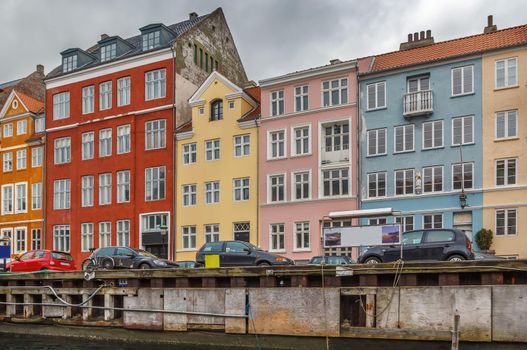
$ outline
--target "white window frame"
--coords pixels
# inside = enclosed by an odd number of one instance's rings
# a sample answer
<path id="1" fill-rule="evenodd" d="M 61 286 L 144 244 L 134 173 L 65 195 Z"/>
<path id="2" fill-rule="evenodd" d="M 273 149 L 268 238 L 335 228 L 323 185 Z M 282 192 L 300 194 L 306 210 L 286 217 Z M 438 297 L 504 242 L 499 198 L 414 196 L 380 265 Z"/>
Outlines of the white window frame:
<path id="1" fill-rule="evenodd" d="M 53 120 L 58 120 L 65 119 L 70 117 L 70 95 L 69 91 L 58 93 L 53 95 Z"/>
<path id="2" fill-rule="evenodd" d="M 81 207 L 92 207 L 94 204 L 94 176 L 92 175 L 86 175 L 81 177 Z"/>
<path id="3" fill-rule="evenodd" d="M 115 42 L 100 47 L 100 61 L 103 62 L 109 61 L 115 59 L 117 56 L 117 44 Z"/>
<path id="4" fill-rule="evenodd" d="M 11 123 L 6 123 L 8 124 L 4 124 L 3 129 L 3 138 L 13 137 L 13 124 Z"/>
<path id="5" fill-rule="evenodd" d="M 117 171 L 116 175 L 117 189 L 117 203 L 129 203 L 131 199 L 131 174 L 130 170 L 120 170 L 122 171 Z M 128 194 L 126 197 L 126 192 Z"/>
<path id="6" fill-rule="evenodd" d="M 250 200 L 251 195 L 250 194 L 251 185 L 250 182 L 250 177 L 245 177 L 241 178 L 237 178 L 233 179 L 233 201 L 236 202 L 242 202 Z M 240 193 L 240 199 L 236 199 L 236 192 L 239 191 Z M 247 197 L 246 199 L 244 195 L 245 193 L 245 189 L 247 192 Z M 244 183 L 247 182 L 247 184 Z"/>
<path id="7" fill-rule="evenodd" d="M 62 164 L 66 164 L 71 162 L 71 137 L 62 137 L 54 139 L 54 165 Z M 59 147 L 56 145 L 60 144 Z"/>
<path id="8" fill-rule="evenodd" d="M 388 178 L 387 171 L 381 171 L 377 172 L 367 173 L 367 194 L 368 192 L 367 198 L 384 198 L 387 196 L 387 192 Z M 379 195 L 379 188 L 380 190 L 379 181 L 379 175 L 383 175 L 382 174 L 384 175 L 384 195 Z M 374 179 L 373 183 L 375 183 L 375 196 L 371 196 L 370 193 L 370 183 L 372 183 L 371 178 L 375 178 Z"/>
<path id="9" fill-rule="evenodd" d="M 494 174 L 495 186 L 498 187 L 516 186 L 518 183 L 518 176 L 519 172 L 518 165 L 518 158 L 514 158 L 512 157 L 510 158 L 504 158 L 496 159 L 494 163 L 495 163 Z M 504 163 L 504 184 L 498 184 L 497 168 L 498 162 L 500 162 L 503 161 Z M 509 162 L 512 162 L 510 161 L 514 161 L 515 165 L 515 180 L 513 184 L 509 184 L 509 179 L 508 181 L 509 173 L 508 175 L 509 169 Z"/>
<path id="10" fill-rule="evenodd" d="M 81 158 L 82 160 L 86 160 L 93 159 L 94 157 L 94 141 L 95 137 L 93 131 L 89 131 L 91 132 L 85 132 L 81 134 Z"/>
<path id="11" fill-rule="evenodd" d="M 453 163 L 451 169 L 452 169 L 451 174 L 451 187 L 453 191 L 464 189 L 471 189 L 475 187 L 474 162 L 464 162 L 462 163 Z M 463 182 L 462 187 L 458 188 L 455 188 L 454 177 L 454 168 L 457 166 L 461 166 L 461 174 L 462 178 L 461 181 Z M 472 182 L 472 186 L 470 187 L 465 187 L 464 184 L 466 171 L 465 173 L 465 165 L 469 165 L 471 166 Z"/>
<path id="12" fill-rule="evenodd" d="M 431 120 L 433 121 L 424 122 L 422 125 L 422 149 L 425 150 L 435 149 L 444 147 L 444 137 L 445 133 L 444 124 L 444 120 Z M 432 146 L 428 147 L 426 147 L 425 142 L 425 128 L 430 124 L 432 137 L 431 138 Z M 441 126 L 441 143 L 438 145 L 435 144 L 435 133 L 437 130 L 436 123 L 439 123 Z"/>
<path id="13" fill-rule="evenodd" d="M 28 201 L 28 182 L 19 182 L 14 184 L 14 212 L 15 214 L 20 213 L 27 213 L 29 204 Z M 23 190 L 21 191 L 19 189 L 20 186 L 23 186 Z M 20 192 L 22 195 L 20 198 L 19 196 Z M 20 201 L 20 206 L 19 203 L 19 199 Z"/>
<path id="14" fill-rule="evenodd" d="M 285 252 L 285 223 L 272 223 L 270 224 L 269 225 L 269 252 Z M 275 249 L 274 244 L 273 237 L 276 236 L 276 241 L 277 245 Z M 284 246 L 280 247 L 280 243 L 284 244 L 282 245 Z M 277 230 L 273 230 L 276 226 Z M 281 235 L 282 239 L 280 241 L 280 237 Z M 281 227 L 281 230 L 278 229 Z"/>
<path id="15" fill-rule="evenodd" d="M 344 105 L 349 103 L 349 79 L 346 75 L 342 77 L 328 80 L 321 81 L 321 108 L 336 106 Z M 333 105 L 332 94 L 332 93 L 336 91 L 338 95 L 338 102 Z M 328 102 L 326 105 L 323 97 L 326 92 L 328 95 Z M 338 86 L 333 87 L 333 82 L 338 82 Z M 328 87 L 324 88 L 324 83 L 328 83 Z M 343 96 L 345 96 L 345 102 L 343 97 Z M 344 82 L 345 80 L 345 86 Z"/>
<path id="16" fill-rule="evenodd" d="M 220 181 L 208 181 L 210 182 L 205 182 L 204 191 L 205 200 L 205 204 L 216 204 L 220 203 Z M 208 197 L 210 194 L 210 202 Z M 217 199 L 216 197 L 217 194 Z"/>
<path id="17" fill-rule="evenodd" d="M 194 142 L 193 143 L 189 143 L 185 144 L 182 146 L 183 152 L 183 158 L 182 156 L 183 164 L 186 165 L 193 164 L 197 162 L 197 144 L 198 143 Z"/>
<path id="18" fill-rule="evenodd" d="M 167 97 L 166 96 L 166 68 L 145 72 L 145 101 L 148 101 Z"/>
<path id="19" fill-rule="evenodd" d="M 181 230 L 182 246 L 182 250 L 187 251 L 192 251 L 196 250 L 197 233 L 197 229 L 195 225 L 185 225 L 187 226 L 182 226 Z"/>
<path id="20" fill-rule="evenodd" d="M 268 174 L 267 177 L 267 202 L 270 203 L 283 203 L 287 201 L 287 178 L 286 173 L 276 173 L 274 174 Z M 275 185 L 272 184 L 272 179 L 274 178 L 282 178 L 283 182 L 281 185 L 278 183 Z M 273 201 L 272 198 L 272 192 L 274 187 L 276 187 L 277 193 L 277 200 Z M 283 197 L 280 201 L 279 196 L 279 187 L 283 186 Z"/>
<path id="21" fill-rule="evenodd" d="M 495 89 L 504 89 L 518 86 L 518 61 L 517 57 L 510 57 L 504 59 L 496 60 L 494 65 L 495 69 L 494 68 L 495 75 L 494 73 L 495 81 Z M 509 76 L 508 78 L 509 61 L 511 61 L 514 60 L 515 62 L 515 77 L 516 81 L 515 84 L 510 84 L 508 80 Z M 504 62 L 504 86 L 498 86 L 498 80 L 497 67 L 499 62 Z"/>
<path id="22" fill-rule="evenodd" d="M 15 193 L 14 184 L 3 184 L 5 185 L 1 185 L 1 192 L 2 200 L 1 211 L 2 215 L 11 214 L 13 214 L 15 209 Z M 11 192 L 10 198 L 6 198 L 5 194 L 5 190 L 6 188 L 10 188 L 10 192 Z M 10 206 L 11 210 L 5 210 L 5 206 L 6 202 Z"/>
<path id="23" fill-rule="evenodd" d="M 518 110 L 508 110 L 506 111 L 495 112 L 495 140 L 519 139 L 518 132 Z M 514 113 L 515 124 L 515 135 L 509 135 L 509 117 L 511 113 Z M 498 133 L 498 118 L 502 116 L 503 117 L 504 123 L 504 136 L 499 138 Z"/>
<path id="24" fill-rule="evenodd" d="M 422 193 L 438 193 L 443 192 L 445 187 L 444 166 L 442 165 L 436 165 L 432 166 L 422 167 Z M 425 188 L 426 184 L 425 183 L 425 171 L 431 171 L 431 184 L 432 188 L 430 191 L 426 191 Z M 440 191 L 435 189 L 436 175 L 437 175 L 435 169 L 439 167 L 441 171 L 439 175 L 440 175 L 441 183 L 441 187 Z M 415 187 L 415 179 L 414 181 L 414 189 Z M 415 177 L 415 172 L 414 175 Z"/>
<path id="25" fill-rule="evenodd" d="M 373 157 L 387 155 L 387 128 L 379 128 L 377 129 L 373 129 L 367 130 L 366 136 L 367 144 L 367 157 Z M 375 134 L 375 138 L 376 142 L 375 147 L 376 153 L 370 154 L 370 139 L 369 135 L 374 132 Z M 383 131 L 384 135 L 384 152 L 382 153 L 379 152 L 380 145 L 379 140 L 379 136 Z"/>
<path id="26" fill-rule="evenodd" d="M 205 140 L 205 160 L 208 161 L 215 161 L 221 159 L 221 140 L 219 138 L 215 139 Z M 216 156 L 216 152 L 217 150 L 217 154 Z M 210 156 L 209 158 L 209 154 L 210 152 Z"/>
<path id="27" fill-rule="evenodd" d="M 94 85 L 90 85 L 92 86 L 87 86 L 82 88 L 82 113 L 83 115 L 93 113 L 94 111 L 94 99 L 95 93 L 94 95 L 95 90 Z"/>
<path id="28" fill-rule="evenodd" d="M 220 239 L 220 224 L 205 224 L 204 227 L 204 241 L 205 243 L 218 242 Z"/>
<path id="29" fill-rule="evenodd" d="M 27 133 L 27 120 L 23 119 L 25 120 L 21 120 L 17 121 L 17 130 L 16 134 L 19 135 L 23 135 Z"/>
<path id="30" fill-rule="evenodd" d="M 90 222 L 84 222 L 86 223 L 81 223 L 81 252 L 89 252 L 91 248 L 94 248 L 94 224 Z"/>
<path id="31" fill-rule="evenodd" d="M 145 201 L 153 201 L 164 200 L 166 197 L 166 179 L 167 175 L 165 166 L 156 166 L 154 167 L 145 168 Z M 158 196 L 154 197 L 154 190 L 157 185 L 157 190 Z M 162 188 L 163 196 L 159 196 Z M 150 192 L 151 198 L 147 198 Z M 157 175 L 155 179 L 153 176 L 154 174 Z M 164 175 L 161 178 L 160 174 Z M 148 179 L 150 176 L 150 182 Z"/>
<path id="32" fill-rule="evenodd" d="M 150 120 L 145 122 L 145 150 L 150 150 L 161 149 L 166 148 L 166 136 L 167 126 L 166 119 L 158 119 L 154 120 Z"/>
<path id="33" fill-rule="evenodd" d="M 371 83 L 366 85 L 366 103 L 367 111 L 372 111 L 385 108 L 387 107 L 387 103 L 386 98 L 387 94 L 386 87 L 386 81 L 378 81 L 380 82 Z M 375 105 L 374 107 L 370 107 L 369 93 L 368 92 L 370 86 L 373 86 L 375 89 Z M 380 86 L 383 85 L 384 87 L 384 104 L 382 105 L 379 104 L 379 86 Z"/>
<path id="34" fill-rule="evenodd" d="M 299 86 L 295 86 L 294 89 L 295 93 L 294 100 L 294 107 L 295 112 L 301 112 L 308 111 L 309 109 L 309 85 L 301 85 Z M 299 105 L 297 99 L 300 99 L 300 103 Z"/>
<path id="35" fill-rule="evenodd" d="M 518 235 L 518 210 L 515 208 L 501 208 L 495 210 L 495 235 L 498 237 L 514 236 Z M 508 224 L 510 211 L 514 211 L 515 213 L 515 232 L 513 233 L 509 233 L 509 226 Z M 498 213 L 500 213 L 501 211 L 504 215 L 504 233 L 502 234 L 498 234 Z"/>
<path id="36" fill-rule="evenodd" d="M 41 182 L 39 183 L 35 183 L 31 184 L 31 209 L 34 210 L 41 210 L 42 208 L 42 184 Z"/>
<path id="37" fill-rule="evenodd" d="M 63 73 L 65 73 L 73 70 L 77 68 L 77 62 L 78 60 L 77 55 L 69 55 L 71 56 L 64 57 L 62 63 L 62 67 Z"/>
<path id="38" fill-rule="evenodd" d="M 106 81 L 99 84 L 99 109 L 100 111 L 107 110 L 112 108 L 113 96 L 113 91 L 112 81 Z"/>
<path id="39" fill-rule="evenodd" d="M 413 215 L 399 215 L 395 216 L 395 224 L 400 225 L 401 228 L 401 232 L 405 232 L 415 230 L 415 216 Z M 411 228 L 407 229 L 408 223 L 408 219 L 412 218 Z"/>
<path id="40" fill-rule="evenodd" d="M 130 225 L 130 220 L 126 219 L 122 220 L 117 220 L 116 223 L 116 234 L 117 246 L 123 246 L 130 247 L 130 230 L 131 232 Z"/>
<path id="41" fill-rule="evenodd" d="M 240 157 L 249 156 L 251 152 L 251 135 L 249 134 L 244 134 L 242 135 L 236 135 L 233 140 L 234 148 L 233 153 L 234 157 Z M 240 149 L 240 153 L 238 156 L 237 153 L 237 149 Z M 248 141 L 245 141 L 246 138 L 248 138 Z M 246 146 L 247 148 L 247 153 L 246 150 Z"/>
<path id="42" fill-rule="evenodd" d="M 3 172 L 9 172 L 13 171 L 13 153 L 11 152 L 4 152 L 3 155 Z"/>
<path id="43" fill-rule="evenodd" d="M 40 118 L 35 118 L 34 123 L 35 133 L 41 133 L 45 131 L 45 117 L 38 117 Z"/>
<path id="44" fill-rule="evenodd" d="M 14 227 L 13 232 L 13 244 L 12 249 L 14 254 L 18 254 L 23 253 L 27 251 L 27 227 L 25 226 L 17 226 L 19 227 Z M 19 232 L 23 233 L 21 239 L 19 239 L 18 234 Z"/>
<path id="45" fill-rule="evenodd" d="M 463 96 L 466 95 L 473 94 L 474 92 L 474 66 L 472 65 L 467 65 L 463 66 L 453 67 L 451 70 L 451 97 Z M 461 69 L 461 93 L 457 94 L 454 93 L 454 71 Z M 465 68 L 470 68 L 471 72 L 471 84 L 472 90 L 470 91 L 464 91 L 464 69 L 467 69 Z"/>
<path id="46" fill-rule="evenodd" d="M 103 173 L 99 174 L 98 184 L 99 189 L 98 194 L 99 192 L 99 205 L 110 205 L 112 202 L 112 173 Z"/>
<path id="47" fill-rule="evenodd" d="M 283 89 L 272 91 L 269 93 L 270 109 L 270 115 L 273 116 L 277 116 L 284 115 L 285 113 L 285 93 Z M 276 104 L 276 112 L 273 108 L 273 104 Z"/>
<path id="48" fill-rule="evenodd" d="M 278 129 L 268 130 L 267 133 L 267 160 L 270 160 L 285 159 L 287 154 L 287 133 L 285 128 L 283 129 Z M 283 140 L 280 140 L 272 141 L 272 134 L 276 134 L 274 133 L 283 133 Z M 272 151 L 273 142 L 277 144 L 277 156 L 273 156 Z M 284 154 L 280 155 L 279 149 L 280 142 L 283 142 L 283 153 Z"/>
<path id="49" fill-rule="evenodd" d="M 35 228 L 31 229 L 31 237 L 30 239 L 31 243 L 31 250 L 38 250 L 42 248 L 42 229 L 40 228 Z"/>
<path id="50" fill-rule="evenodd" d="M 106 157 L 108 157 L 112 155 L 112 145 L 113 141 L 112 128 L 105 128 L 99 130 L 99 158 Z"/>
<path id="51" fill-rule="evenodd" d="M 296 125 L 291 127 L 291 157 L 307 156 L 312 154 L 312 132 L 311 124 L 305 124 L 301 125 Z M 301 129 L 305 129 L 308 128 L 307 138 L 308 144 L 308 149 L 306 153 L 303 149 L 301 153 L 297 148 L 297 143 L 296 130 Z M 303 133 L 300 138 L 302 144 L 300 148 L 303 148 L 303 141 L 306 137 Z"/>
<path id="52" fill-rule="evenodd" d="M 335 168 L 325 168 L 320 170 L 320 175 L 319 179 L 320 183 L 319 194 L 319 198 L 345 198 L 351 196 L 352 177 L 352 173 L 350 167 L 337 167 Z M 341 177 L 342 171 L 346 169 L 348 173 L 347 180 L 348 184 L 347 189 L 347 193 L 343 194 L 332 194 L 326 195 L 324 192 L 324 172 L 327 171 L 331 172 L 337 170 L 341 172 L 338 179 L 339 183 L 339 187 L 342 191 L 345 187 L 341 186 L 342 182 L 345 178 Z M 329 182 L 330 180 L 330 192 L 332 192 L 332 184 L 335 178 L 330 177 Z"/>
<path id="53" fill-rule="evenodd" d="M 70 209 L 71 201 L 71 179 L 58 179 L 54 180 L 53 193 L 53 209 L 56 210 Z M 64 191 L 57 191 L 57 187 L 60 190 Z"/>
<path id="54" fill-rule="evenodd" d="M 19 170 L 26 169 L 27 167 L 27 153 L 26 149 L 16 150 L 16 169 Z"/>
<path id="55" fill-rule="evenodd" d="M 117 137 L 117 154 L 121 154 L 130 153 L 131 151 L 131 125 L 129 124 L 124 124 L 126 125 L 122 125 L 118 126 L 116 131 Z"/>
<path id="56" fill-rule="evenodd" d="M 53 249 L 59 251 L 70 252 L 71 244 L 71 234 L 70 225 L 53 225 Z"/>
<path id="57" fill-rule="evenodd" d="M 422 229 L 438 229 L 443 228 L 444 222 L 444 218 L 443 213 L 430 213 L 428 214 L 423 214 L 422 219 Z M 432 227 L 426 228 L 425 225 L 425 218 L 427 217 L 431 217 L 431 219 Z M 436 223 L 436 217 L 437 217 L 440 216 L 441 218 L 441 223 L 440 227 L 435 227 Z"/>
<path id="58" fill-rule="evenodd" d="M 293 222 L 293 227 L 292 231 L 293 233 L 293 252 L 306 252 L 311 251 L 311 226 L 310 221 L 306 220 L 307 221 L 297 221 Z M 298 236 L 299 232 L 302 238 L 299 243 Z M 298 229 L 298 225 L 302 225 L 300 231 Z M 307 234 L 307 246 L 306 243 L 306 232 Z M 305 229 L 307 224 L 307 230 Z M 301 242 L 300 247 L 298 246 Z"/>
<path id="59" fill-rule="evenodd" d="M 468 145 L 475 144 L 475 127 L 474 122 L 475 120 L 474 115 L 468 115 L 466 116 L 461 116 L 452 118 L 451 125 L 451 140 L 452 146 L 460 146 L 460 144 L 459 143 L 455 143 L 454 138 L 454 121 L 457 120 L 461 120 L 462 122 L 461 139 L 461 145 Z M 471 129 L 472 141 L 470 142 L 466 142 L 465 139 L 465 119 L 471 119 L 472 131 Z"/>
<path id="60" fill-rule="evenodd" d="M 194 184 L 186 184 L 182 185 L 182 203 L 183 207 L 197 206 L 197 184 L 193 183 Z"/>
<path id="61" fill-rule="evenodd" d="M 127 105 L 130 105 L 131 101 L 131 77 L 129 76 L 124 76 L 126 77 L 119 78 L 117 81 L 117 106 L 119 107 Z"/>
<path id="62" fill-rule="evenodd" d="M 43 159 L 43 147 L 42 146 L 31 148 L 32 162 L 31 166 L 34 167 L 42 167 Z"/>
<path id="63" fill-rule="evenodd" d="M 99 235 L 99 248 L 102 248 L 112 246 L 112 226 L 110 221 L 103 221 L 98 223 L 100 224 L 98 225 L 99 229 L 98 231 Z"/>
<path id="64" fill-rule="evenodd" d="M 396 154 L 411 152 L 415 151 L 415 125 L 413 124 L 405 124 L 403 125 L 399 125 L 394 127 L 393 130 L 393 137 L 394 141 L 393 146 L 393 153 Z M 396 135 L 397 131 L 401 127 L 403 131 L 402 138 L 403 136 L 403 150 L 397 151 L 396 147 L 397 143 L 397 139 Z M 407 127 L 411 127 L 412 143 L 412 148 L 410 149 L 405 149 L 408 136 L 407 133 Z"/>
<path id="65" fill-rule="evenodd" d="M 393 181 L 393 190 L 394 196 L 401 197 L 401 196 L 405 196 L 414 195 L 415 193 L 415 187 L 416 183 L 415 178 L 415 169 L 409 168 L 405 169 L 397 169 L 393 171 L 394 176 Z M 402 171 L 403 173 L 404 171 L 404 176 L 403 180 L 404 182 L 404 186 L 403 193 L 401 194 L 397 194 L 397 173 Z M 406 172 L 408 171 L 412 171 L 412 175 L 411 177 L 413 182 L 412 191 L 411 193 L 406 193 L 406 179 L 407 181 Z"/>
<path id="66" fill-rule="evenodd" d="M 311 169 L 308 170 L 291 172 L 291 201 L 304 201 L 311 200 L 312 198 L 312 173 Z M 301 174 L 308 174 L 308 194 L 307 192 L 308 197 L 306 198 L 297 199 L 296 196 L 296 190 L 297 184 L 296 179 L 296 175 L 300 175 Z M 303 190 L 302 188 L 302 192 L 304 192 Z M 285 193 L 284 196 L 285 198 Z"/>

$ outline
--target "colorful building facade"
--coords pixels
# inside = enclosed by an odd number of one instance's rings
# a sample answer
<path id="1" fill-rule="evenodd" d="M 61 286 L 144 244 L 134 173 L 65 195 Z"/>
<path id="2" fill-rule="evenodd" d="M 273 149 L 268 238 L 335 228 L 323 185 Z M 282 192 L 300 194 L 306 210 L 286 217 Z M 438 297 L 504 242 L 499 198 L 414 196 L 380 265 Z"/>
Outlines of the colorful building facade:
<path id="1" fill-rule="evenodd" d="M 358 209 L 358 194 L 357 100 L 357 60 L 345 61 L 333 60 L 330 65 L 306 70 L 260 81 L 262 92 L 262 115 L 259 136 L 260 245 L 263 249 L 282 254 L 299 261 L 305 261 L 314 255 L 329 254 L 351 254 L 351 250 L 332 248 L 324 249 L 321 238 L 323 227 L 351 225 L 351 220 L 333 221 L 328 218 L 330 212 Z"/>
<path id="2" fill-rule="evenodd" d="M 484 195 L 483 226 L 493 231 L 494 235 L 491 249 L 498 255 L 513 258 L 527 258 L 527 121 L 525 117 L 527 110 L 527 48 L 527 25 L 499 31 L 510 38 L 523 38 L 523 43 L 517 39 L 515 43 L 519 46 L 484 54 L 482 60 L 483 79 L 482 83 L 483 97 L 483 162 L 484 166 L 483 177 Z"/>
<path id="3" fill-rule="evenodd" d="M 177 133 L 176 169 L 177 169 L 175 192 L 176 198 L 176 221 L 178 237 L 175 243 L 176 260 L 193 260 L 197 251 L 204 243 L 222 240 L 238 240 L 258 244 L 258 174 L 257 170 L 258 148 L 259 87 L 252 87 L 243 89 L 234 84 L 221 74 L 215 70 L 189 100 L 192 110 L 192 120 L 182 126 Z"/>
<path id="4" fill-rule="evenodd" d="M 0 218 L 0 244 L 10 243 L 12 255 L 18 255 L 28 250 L 43 248 L 44 233 L 43 198 L 43 168 L 45 163 L 44 152 L 44 134 L 45 128 L 44 103 L 22 92 L 12 88 L 0 112 L 0 132 L 2 137 L 0 144 L 0 158 L 2 162 L 2 171 L 0 175 L 0 193 L 1 197 Z"/>
<path id="5" fill-rule="evenodd" d="M 186 101 L 213 69 L 223 71 L 234 80 L 243 82 L 246 78 L 221 9 L 201 17 L 192 12 L 187 20 L 173 25 L 153 24 L 140 28 L 141 35 L 126 39 L 115 36 L 102 35 L 100 41 L 88 50 L 69 49 L 62 52 L 62 65 L 46 76 L 47 139 L 49 144 L 46 154 L 48 165 L 46 169 L 46 246 L 70 252 L 80 262 L 88 256 L 93 248 L 120 245 L 146 249 L 161 257 L 174 258 L 175 163 L 174 159 L 175 145 L 174 134 L 176 127 L 189 119 L 189 110 Z M 216 40 L 221 33 L 222 40 Z"/>

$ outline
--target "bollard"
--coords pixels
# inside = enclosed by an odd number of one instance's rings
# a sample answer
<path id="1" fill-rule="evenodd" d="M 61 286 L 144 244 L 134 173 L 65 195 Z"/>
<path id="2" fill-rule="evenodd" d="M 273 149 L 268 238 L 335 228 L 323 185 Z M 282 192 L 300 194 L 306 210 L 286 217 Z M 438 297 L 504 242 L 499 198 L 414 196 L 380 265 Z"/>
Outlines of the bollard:
<path id="1" fill-rule="evenodd" d="M 460 315 L 456 313 L 454 316 L 454 324 L 452 332 L 452 344 L 451 349 L 454 350 L 459 350 L 459 331 Z"/>

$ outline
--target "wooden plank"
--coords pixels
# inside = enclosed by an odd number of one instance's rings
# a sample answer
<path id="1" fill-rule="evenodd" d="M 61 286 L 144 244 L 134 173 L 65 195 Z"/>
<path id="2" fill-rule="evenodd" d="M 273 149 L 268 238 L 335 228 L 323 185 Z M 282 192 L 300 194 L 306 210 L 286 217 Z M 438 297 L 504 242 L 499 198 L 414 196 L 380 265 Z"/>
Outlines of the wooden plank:
<path id="1" fill-rule="evenodd" d="M 457 273 L 440 273 L 438 276 L 438 285 L 440 286 L 444 286 L 459 285 L 460 279 L 459 274 Z"/>
<path id="2" fill-rule="evenodd" d="M 484 285 L 500 285 L 504 284 L 504 277 L 503 273 L 499 272 L 493 272 L 489 273 L 482 273 L 481 276 L 481 284 Z"/>

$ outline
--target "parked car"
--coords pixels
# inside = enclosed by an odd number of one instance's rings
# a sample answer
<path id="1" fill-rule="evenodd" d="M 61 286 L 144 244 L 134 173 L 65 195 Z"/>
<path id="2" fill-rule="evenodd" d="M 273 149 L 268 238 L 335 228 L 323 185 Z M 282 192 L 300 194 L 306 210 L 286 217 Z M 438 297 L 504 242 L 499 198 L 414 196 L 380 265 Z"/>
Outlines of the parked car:
<path id="1" fill-rule="evenodd" d="M 177 261 L 176 264 L 181 268 L 193 268 L 200 267 L 200 264 L 199 264 L 194 261 L 188 260 L 190 261 Z"/>
<path id="2" fill-rule="evenodd" d="M 125 269 L 140 269 L 163 268 L 175 268 L 179 266 L 177 264 L 166 259 L 162 259 L 149 252 L 144 250 L 125 247 L 104 247 L 94 251 L 90 257 L 83 262 L 82 267 L 83 270 L 88 270 L 96 267 L 100 267 L 106 269 L 122 268 Z"/>
<path id="3" fill-rule="evenodd" d="M 320 264 L 329 265 L 339 265 L 354 264 L 355 262 L 350 257 L 346 256 L 313 256 L 308 263 L 308 265 L 322 265 Z"/>
<path id="4" fill-rule="evenodd" d="M 221 241 L 215 242 L 205 243 L 196 254 L 196 263 L 204 265 L 205 263 L 205 255 L 214 254 L 219 256 L 221 267 L 232 266 L 259 266 L 282 265 L 293 265 L 294 261 L 291 259 L 264 251 L 257 247 L 247 242 L 239 241 Z"/>
<path id="5" fill-rule="evenodd" d="M 497 256 L 493 254 L 488 254 L 479 252 L 475 252 L 474 254 L 475 256 L 475 260 L 495 261 L 502 260 L 507 260 L 507 258 L 501 256 Z"/>
<path id="6" fill-rule="evenodd" d="M 405 232 L 402 236 L 403 248 L 403 260 L 408 261 L 428 261 L 432 260 L 443 261 L 453 261 L 474 260 L 474 254 L 472 250 L 472 244 L 470 240 L 463 231 L 456 229 L 426 229 Z M 366 263 L 368 264 L 397 261 L 400 257 L 400 244 L 395 245 L 383 245 L 368 247 L 361 255 L 358 259 L 359 263 Z"/>
<path id="7" fill-rule="evenodd" d="M 33 250 L 22 254 L 23 255 L 18 256 L 7 264 L 7 269 L 13 272 L 33 272 L 42 270 L 63 271 L 73 271 L 77 269 L 73 258 L 69 253 L 59 251 L 47 250 Z"/>

